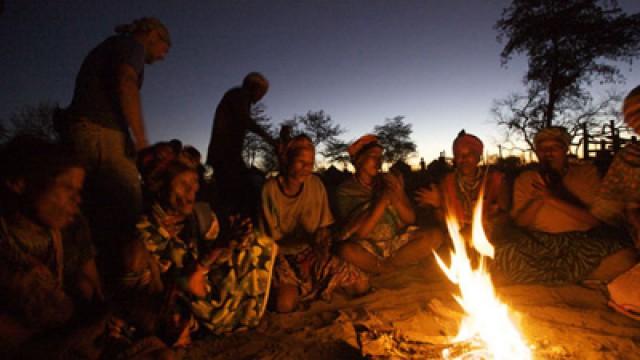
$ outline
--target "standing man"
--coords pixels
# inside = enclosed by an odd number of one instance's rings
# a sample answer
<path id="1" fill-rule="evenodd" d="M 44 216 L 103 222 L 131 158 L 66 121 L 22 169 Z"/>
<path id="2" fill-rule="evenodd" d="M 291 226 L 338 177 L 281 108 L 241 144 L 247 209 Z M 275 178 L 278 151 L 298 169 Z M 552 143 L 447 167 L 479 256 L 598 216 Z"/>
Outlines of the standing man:
<path id="1" fill-rule="evenodd" d="M 251 106 L 261 100 L 268 91 L 269 84 L 267 80 L 261 73 L 251 72 L 244 78 L 242 86 L 233 88 L 226 92 L 216 109 L 211 138 L 208 148 L 207 163 L 214 168 L 218 197 L 218 203 L 213 205 L 224 215 L 238 214 L 253 217 L 256 213 L 260 196 L 260 190 L 251 180 L 251 174 L 242 158 L 242 148 L 247 131 L 251 131 L 259 135 L 277 149 L 277 143 L 266 130 L 259 126 L 251 116 Z"/>
<path id="2" fill-rule="evenodd" d="M 141 184 L 135 161 L 136 152 L 148 145 L 144 124 L 140 95 L 145 65 L 164 59 L 171 44 L 168 29 L 156 18 L 142 18 L 115 28 L 116 34 L 103 41 L 86 56 L 77 75 L 72 103 L 63 116 L 56 120 L 56 127 L 61 133 L 61 137 L 73 147 L 87 167 L 88 179 L 85 200 L 86 210 L 98 248 L 108 253 L 115 248 L 114 240 L 126 238 L 126 232 L 134 227 L 142 206 Z"/>

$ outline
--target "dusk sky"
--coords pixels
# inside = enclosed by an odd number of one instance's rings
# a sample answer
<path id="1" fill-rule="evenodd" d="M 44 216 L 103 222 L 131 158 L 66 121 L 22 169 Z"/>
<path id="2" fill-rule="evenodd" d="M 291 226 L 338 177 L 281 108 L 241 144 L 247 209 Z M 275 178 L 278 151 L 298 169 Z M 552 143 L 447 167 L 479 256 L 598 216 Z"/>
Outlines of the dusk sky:
<path id="1" fill-rule="evenodd" d="M 523 88 L 521 80 L 526 69 L 526 59 L 518 58 L 501 68 L 499 54 L 503 46 L 496 41 L 494 25 L 508 1 L 486 0 L 403 0 L 279 1 L 253 0 L 201 1 L 139 0 L 133 1 L 5 0 L 5 9 L 0 18 L 0 67 L 4 70 L 0 82 L 0 119 L 23 106 L 49 100 L 67 106 L 71 99 L 76 74 L 85 54 L 112 33 L 115 26 L 143 16 L 156 16 L 170 29 L 173 45 L 165 61 L 146 67 L 142 93 L 146 126 L 151 142 L 177 138 L 205 151 L 210 135 L 214 110 L 223 93 L 229 88 L 239 84 L 246 73 L 260 70 L 270 81 L 272 87 L 263 100 L 267 114 L 275 124 L 310 110 L 323 110 L 348 131 L 340 137 L 348 141 L 369 132 L 389 118 L 402 114 L 412 124 L 419 155 L 429 161 L 445 149 L 449 154 L 451 141 L 462 128 L 481 137 L 491 153 L 502 138 L 500 130 L 492 123 L 489 111 L 493 100 Z M 623 93 L 640 83 L 640 67 L 620 64 L 628 83 L 617 86 Z M 628 13 L 640 12 L 640 0 L 623 0 L 618 3 Z"/>

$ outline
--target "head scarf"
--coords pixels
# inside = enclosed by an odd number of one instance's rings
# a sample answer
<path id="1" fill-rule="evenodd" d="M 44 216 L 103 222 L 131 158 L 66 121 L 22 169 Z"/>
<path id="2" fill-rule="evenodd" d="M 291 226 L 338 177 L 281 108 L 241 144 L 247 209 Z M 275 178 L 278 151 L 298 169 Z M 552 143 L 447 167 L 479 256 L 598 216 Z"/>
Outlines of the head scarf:
<path id="1" fill-rule="evenodd" d="M 170 182 L 172 177 L 171 174 L 176 175 L 176 171 L 181 169 L 198 171 L 201 166 L 199 152 L 194 148 L 189 146 L 176 148 L 176 143 L 164 142 L 160 142 L 140 151 L 138 159 L 138 168 L 145 188 L 152 193 L 156 193 Z"/>
<path id="2" fill-rule="evenodd" d="M 571 137 L 566 128 L 559 126 L 553 126 L 540 129 L 534 138 L 534 147 L 538 149 L 539 143 L 550 140 L 555 141 L 564 145 L 567 149 L 571 142 Z"/>
<path id="3" fill-rule="evenodd" d="M 461 147 L 465 146 L 472 150 L 475 153 L 480 156 L 482 156 L 483 150 L 483 144 L 481 140 L 477 137 L 473 135 L 469 134 L 462 130 L 455 139 L 453 143 L 453 150 L 454 154 L 459 151 Z"/>
<path id="4" fill-rule="evenodd" d="M 371 134 L 368 134 L 361 137 L 349 146 L 347 150 L 351 160 L 353 164 L 356 162 L 357 158 L 368 150 L 374 147 L 378 147 L 383 149 L 383 147 L 376 136 Z"/>

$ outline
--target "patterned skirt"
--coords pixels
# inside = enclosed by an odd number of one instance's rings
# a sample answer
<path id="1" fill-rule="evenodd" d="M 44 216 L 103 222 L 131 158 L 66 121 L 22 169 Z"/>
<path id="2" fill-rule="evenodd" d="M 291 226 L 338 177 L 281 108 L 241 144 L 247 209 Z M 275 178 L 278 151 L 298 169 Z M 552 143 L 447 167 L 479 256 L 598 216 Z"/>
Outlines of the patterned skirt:
<path id="1" fill-rule="evenodd" d="M 555 285 L 576 282 L 583 280 L 598 267 L 603 258 L 621 249 L 632 246 L 631 238 L 626 232 L 613 228 L 605 226 L 598 227 L 584 232 L 568 232 L 555 234 L 533 231 L 528 231 L 512 225 L 504 228 L 493 235 L 500 240 L 496 241 L 495 260 L 492 267 L 509 280 L 516 283 L 533 283 Z"/>

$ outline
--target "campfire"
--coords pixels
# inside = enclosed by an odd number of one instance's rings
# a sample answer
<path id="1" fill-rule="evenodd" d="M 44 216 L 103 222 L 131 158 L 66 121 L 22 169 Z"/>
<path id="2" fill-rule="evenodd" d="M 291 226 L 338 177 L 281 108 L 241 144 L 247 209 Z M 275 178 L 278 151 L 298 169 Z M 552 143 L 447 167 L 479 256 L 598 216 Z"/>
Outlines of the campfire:
<path id="1" fill-rule="evenodd" d="M 486 237 L 482 224 L 482 204 L 480 200 L 474 212 L 471 238 L 466 239 L 461 235 L 459 224 L 455 216 L 448 214 L 446 221 L 453 245 L 449 267 L 435 252 L 436 261 L 449 280 L 459 288 L 459 293 L 452 295 L 464 312 L 459 312 L 456 306 L 450 307 L 434 297 L 428 304 L 429 313 L 415 315 L 423 316 L 441 324 L 453 322 L 442 329 L 448 328 L 447 332 L 441 332 L 441 336 L 421 335 L 417 329 L 412 332 L 399 331 L 392 322 L 385 321 L 374 314 L 366 314 L 365 321 L 354 324 L 359 346 L 363 355 L 371 359 L 422 359 L 475 360 L 528 360 L 533 358 L 532 351 L 523 338 L 514 324 L 509 308 L 497 298 L 485 259 L 494 257 L 494 249 Z"/>
<path id="2" fill-rule="evenodd" d="M 456 217 L 448 213 L 446 220 L 449 233 L 453 243 L 450 265 L 446 265 L 438 255 L 434 253 L 438 264 L 452 283 L 458 285 L 461 294 L 453 296 L 463 309 L 465 313 L 460 325 L 459 332 L 452 342 L 463 342 L 471 345 L 467 352 L 454 354 L 448 349 L 442 350 L 442 358 L 447 359 L 484 359 L 507 360 L 532 359 L 531 351 L 512 321 L 508 307 L 497 298 L 490 275 L 486 269 L 485 258 L 494 256 L 494 249 L 486 237 L 482 224 L 482 201 L 478 202 L 473 214 L 472 235 L 468 242 L 479 254 L 477 265 L 473 266 L 467 250 L 467 242 L 460 233 L 460 228 Z M 478 197 L 482 199 L 482 194 Z"/>

